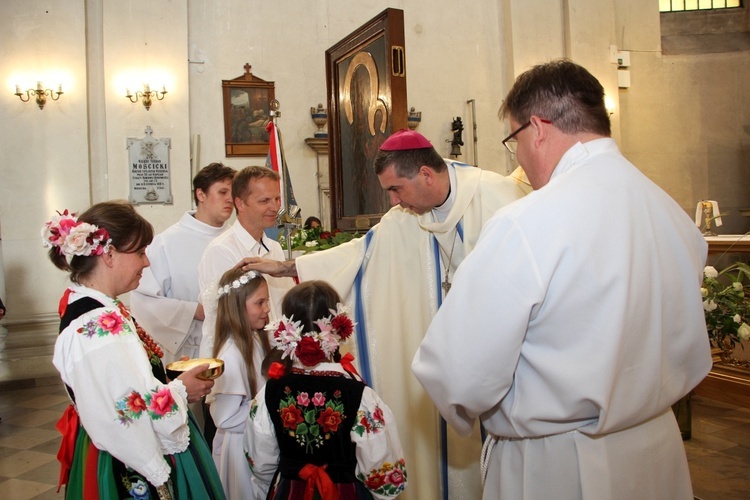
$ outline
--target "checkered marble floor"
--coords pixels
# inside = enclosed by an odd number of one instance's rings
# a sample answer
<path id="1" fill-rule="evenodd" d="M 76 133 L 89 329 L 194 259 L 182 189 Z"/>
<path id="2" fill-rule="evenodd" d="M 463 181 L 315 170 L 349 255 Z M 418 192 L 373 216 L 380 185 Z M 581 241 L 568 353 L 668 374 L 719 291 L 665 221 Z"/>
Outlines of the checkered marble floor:
<path id="1" fill-rule="evenodd" d="M 56 458 L 60 440 L 55 424 L 68 404 L 68 399 L 61 384 L 53 379 L 45 379 L 42 386 L 39 381 L 4 382 L 0 387 L 0 498 L 7 500 L 46 499 L 64 499 L 63 492 L 55 493 L 59 473 L 59 465 Z M 693 424 L 692 439 L 685 442 L 696 497 L 705 500 L 721 500 L 746 499 L 750 490 L 750 425 L 750 410 L 698 397 L 693 397 Z"/>
<path id="2" fill-rule="evenodd" d="M 54 426 L 69 403 L 61 384 L 23 388 L 0 391 L 0 462 L 0 497 L 9 500 L 41 499 L 64 498 L 63 493 L 56 494 L 56 486 L 59 473 L 59 464 L 56 457 L 61 438 Z"/>

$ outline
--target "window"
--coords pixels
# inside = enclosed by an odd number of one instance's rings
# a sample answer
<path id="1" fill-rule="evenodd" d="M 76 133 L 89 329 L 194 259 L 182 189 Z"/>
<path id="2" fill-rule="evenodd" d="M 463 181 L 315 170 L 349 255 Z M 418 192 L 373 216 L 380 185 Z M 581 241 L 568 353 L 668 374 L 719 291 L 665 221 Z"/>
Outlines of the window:
<path id="1" fill-rule="evenodd" d="M 694 11 L 695 10 L 709 10 L 735 8 L 739 8 L 743 6 L 742 0 L 659 0 L 659 11 L 661 12 Z"/>

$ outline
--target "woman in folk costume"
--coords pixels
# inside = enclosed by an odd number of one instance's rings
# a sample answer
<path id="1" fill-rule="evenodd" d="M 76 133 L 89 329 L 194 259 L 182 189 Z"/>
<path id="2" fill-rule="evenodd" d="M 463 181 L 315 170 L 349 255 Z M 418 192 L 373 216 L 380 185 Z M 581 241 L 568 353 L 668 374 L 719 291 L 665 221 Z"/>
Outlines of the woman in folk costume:
<path id="1" fill-rule="evenodd" d="M 251 400 L 264 382 L 260 370 L 263 359 L 270 349 L 268 334 L 264 331 L 270 310 L 268 285 L 262 276 L 254 271 L 245 272 L 240 269 L 231 269 L 221 277 L 217 293 L 217 315 L 213 356 L 224 361 L 225 371 L 216 383 L 207 399 L 210 404 L 210 412 L 217 429 L 213 444 L 213 456 L 228 499 L 244 499 L 252 496 L 253 485 L 243 449 L 243 437 Z"/>
<path id="2" fill-rule="evenodd" d="M 187 403 L 196 401 L 209 392 L 212 382 L 200 380 L 196 376 L 208 366 L 199 366 L 168 383 L 161 360 L 162 350 L 138 325 L 118 296 L 137 287 L 143 270 L 149 263 L 144 251 L 154 235 L 151 225 L 126 202 L 107 202 L 94 205 L 77 217 L 67 211 L 52 218 L 43 228 L 43 240 L 52 261 L 61 270 L 68 271 L 73 285 L 66 290 L 60 302 L 60 334 L 55 345 L 53 362 L 66 386 L 72 402 L 57 425 L 63 436 L 59 458 L 62 464 L 60 484 L 66 484 L 66 498 L 125 498 L 152 499 L 224 498 L 219 478 L 205 442 L 187 408 Z"/>
<path id="3" fill-rule="evenodd" d="M 307 281 L 290 290 L 282 301 L 282 320 L 271 323 L 266 329 L 274 334 L 271 341 L 275 349 L 268 357 L 282 360 L 270 364 L 267 383 L 252 403 L 245 433 L 245 449 L 249 466 L 259 486 L 256 498 L 283 499 L 347 499 L 394 498 L 404 491 L 408 481 L 403 452 L 392 412 L 377 394 L 363 382 L 352 365 L 353 355 L 339 356 L 339 345 L 352 335 L 354 325 L 334 289 L 324 281 Z"/>

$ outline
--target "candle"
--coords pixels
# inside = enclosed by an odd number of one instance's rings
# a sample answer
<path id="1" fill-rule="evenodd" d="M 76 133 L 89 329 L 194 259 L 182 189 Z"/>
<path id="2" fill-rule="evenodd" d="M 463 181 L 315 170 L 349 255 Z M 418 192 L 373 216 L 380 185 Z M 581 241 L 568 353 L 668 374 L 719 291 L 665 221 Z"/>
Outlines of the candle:
<path id="1" fill-rule="evenodd" d="M 62 89 L 62 85 L 60 84 L 58 84 L 58 88 L 57 93 L 59 94 L 63 93 Z"/>
<path id="2" fill-rule="evenodd" d="M 43 89 L 42 83 L 43 82 L 39 81 L 37 83 L 37 90 L 40 91 Z"/>
<path id="3" fill-rule="evenodd" d="M 150 91 L 150 85 L 148 84 L 144 84 L 144 93 L 149 93 Z"/>
<path id="4" fill-rule="evenodd" d="M 126 88 L 126 97 L 128 97 L 132 96 L 132 94 L 129 88 Z"/>
<path id="5" fill-rule="evenodd" d="M 19 85 L 17 83 L 15 87 L 16 89 L 16 94 L 20 94 L 21 93 L 21 89 Z"/>

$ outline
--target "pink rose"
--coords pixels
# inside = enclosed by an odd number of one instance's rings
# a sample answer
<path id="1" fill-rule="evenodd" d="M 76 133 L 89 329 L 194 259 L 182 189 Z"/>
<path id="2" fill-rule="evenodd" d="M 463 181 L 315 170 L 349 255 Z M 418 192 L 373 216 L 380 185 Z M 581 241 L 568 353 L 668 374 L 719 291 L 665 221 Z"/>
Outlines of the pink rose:
<path id="1" fill-rule="evenodd" d="M 322 393 L 320 392 L 316 392 L 312 400 L 314 405 L 317 406 L 323 406 L 325 403 L 326 399 Z"/>
<path id="2" fill-rule="evenodd" d="M 105 314 L 99 317 L 97 321 L 100 327 L 104 330 L 112 334 L 118 334 L 122 332 L 123 320 L 120 315 L 113 311 Z"/>
<path id="3" fill-rule="evenodd" d="M 60 217 L 59 224 L 59 228 L 61 235 L 66 235 L 70 233 L 71 229 L 75 227 L 78 224 L 77 219 L 67 215 L 67 209 Z"/>
<path id="4" fill-rule="evenodd" d="M 399 486 L 404 483 L 405 479 L 403 473 L 400 469 L 395 468 L 386 474 L 386 482 L 394 485 Z"/>
<path id="5" fill-rule="evenodd" d="M 152 395 L 149 405 L 149 410 L 158 416 L 162 417 L 170 412 L 174 403 L 171 391 L 165 386 L 160 389 Z"/>
<path id="6" fill-rule="evenodd" d="M 304 407 L 308 406 L 310 402 L 309 398 L 308 393 L 304 392 L 300 393 L 297 397 L 297 404 L 302 407 Z"/>

